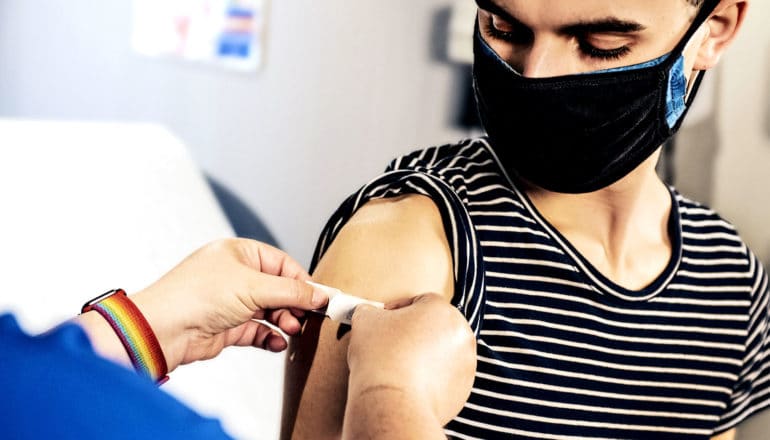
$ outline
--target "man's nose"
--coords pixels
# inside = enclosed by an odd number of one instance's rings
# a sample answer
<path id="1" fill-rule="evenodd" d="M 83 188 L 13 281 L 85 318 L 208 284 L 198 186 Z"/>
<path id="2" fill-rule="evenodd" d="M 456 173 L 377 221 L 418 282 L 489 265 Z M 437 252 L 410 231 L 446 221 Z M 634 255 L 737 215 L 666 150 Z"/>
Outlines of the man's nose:
<path id="1" fill-rule="evenodd" d="M 577 72 L 571 54 L 569 45 L 563 43 L 553 38 L 543 38 L 539 39 L 535 39 L 530 47 L 522 52 L 517 68 L 523 76 L 531 78 L 543 78 L 567 75 Z"/>

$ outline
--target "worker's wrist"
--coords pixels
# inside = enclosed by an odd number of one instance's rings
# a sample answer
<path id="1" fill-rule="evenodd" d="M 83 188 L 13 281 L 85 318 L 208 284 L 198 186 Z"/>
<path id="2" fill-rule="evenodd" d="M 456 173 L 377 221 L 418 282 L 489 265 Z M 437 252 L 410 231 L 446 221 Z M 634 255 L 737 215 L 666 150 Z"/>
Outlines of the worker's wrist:
<path id="1" fill-rule="evenodd" d="M 178 331 L 172 330 L 179 327 L 171 318 L 174 313 L 164 316 L 159 304 L 152 300 L 150 295 L 142 294 L 136 294 L 129 297 L 134 304 L 144 317 L 158 341 L 169 372 L 173 371 L 181 361 L 181 355 L 184 345 Z M 133 365 L 131 358 L 121 338 L 105 317 L 95 310 L 90 310 L 75 317 L 72 321 L 83 329 L 88 337 L 94 352 L 100 356 L 113 362 L 129 367 Z"/>
<path id="2" fill-rule="evenodd" d="M 79 325 L 85 332 L 95 353 L 104 358 L 116 363 L 130 368 L 132 364 L 131 360 L 120 340 L 119 336 L 115 332 L 107 321 L 95 311 L 89 311 L 76 317 L 73 322 Z"/>
<path id="3" fill-rule="evenodd" d="M 128 356 L 131 364 L 137 372 L 161 384 L 168 380 L 168 371 L 167 362 L 160 343 L 153 329 L 140 309 L 123 289 L 113 289 L 87 302 L 81 309 L 81 316 L 76 321 L 81 323 L 91 339 L 95 351 L 104 357 L 112 359 L 120 363 L 124 363 L 125 358 L 120 355 L 121 351 L 117 346 L 122 346 L 124 354 Z M 97 314 L 108 324 L 114 337 L 109 337 L 110 331 L 96 318 Z M 116 345 L 116 340 L 121 343 Z"/>
<path id="4" fill-rule="evenodd" d="M 131 295 L 130 298 L 145 317 L 156 337 L 164 354 L 168 372 L 172 372 L 182 363 L 186 345 L 186 331 L 189 326 L 185 324 L 183 320 L 186 314 L 183 309 L 184 305 L 176 303 L 172 304 L 163 300 L 162 296 L 148 288 Z"/>
<path id="5" fill-rule="evenodd" d="M 174 371 L 183 361 L 188 339 L 192 326 L 186 323 L 185 317 L 190 314 L 185 311 L 185 304 L 173 302 L 154 291 L 151 287 L 128 296 L 141 313 L 157 339 L 165 359 L 168 372 Z M 95 311 L 89 311 L 76 317 L 73 321 L 82 327 L 88 336 L 94 351 L 100 356 L 127 367 L 132 367 L 132 361 L 118 335 L 105 318 Z"/>

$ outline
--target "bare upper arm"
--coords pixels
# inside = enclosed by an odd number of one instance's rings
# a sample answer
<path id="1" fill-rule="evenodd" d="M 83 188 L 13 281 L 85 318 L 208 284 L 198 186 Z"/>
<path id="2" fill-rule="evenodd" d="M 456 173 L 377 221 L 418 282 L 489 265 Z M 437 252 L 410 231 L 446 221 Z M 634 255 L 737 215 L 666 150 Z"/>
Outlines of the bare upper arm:
<path id="1" fill-rule="evenodd" d="M 313 275 L 315 281 L 335 287 L 357 296 L 384 302 L 429 292 L 442 294 L 449 302 L 454 294 L 454 282 L 451 256 L 439 212 L 434 203 L 426 197 L 417 195 L 369 202 L 357 212 L 340 232 L 319 263 Z M 347 340 L 340 326 L 329 320 L 322 320 L 313 316 L 308 319 L 301 337 L 291 342 L 286 371 L 282 438 L 312 439 L 339 438 L 345 409 L 348 373 L 346 361 Z"/>
<path id="2" fill-rule="evenodd" d="M 734 440 L 736 437 L 736 429 L 732 429 L 730 430 L 725 432 L 717 436 L 713 436 L 711 440 Z"/>

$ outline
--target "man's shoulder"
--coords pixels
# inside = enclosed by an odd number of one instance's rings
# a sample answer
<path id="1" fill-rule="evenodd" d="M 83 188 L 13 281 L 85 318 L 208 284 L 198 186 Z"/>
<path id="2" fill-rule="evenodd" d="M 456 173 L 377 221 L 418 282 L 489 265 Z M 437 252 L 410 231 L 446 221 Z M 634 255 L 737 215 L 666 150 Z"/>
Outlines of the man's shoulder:
<path id="1" fill-rule="evenodd" d="M 423 195 L 409 194 L 399 197 L 370 200 L 354 213 L 335 238 L 314 271 L 326 274 L 331 285 L 342 286 L 351 281 L 361 281 L 355 285 L 371 285 L 367 280 L 378 279 L 376 291 L 350 293 L 380 301 L 389 301 L 413 294 L 428 292 L 441 293 L 449 299 L 452 293 L 452 259 L 439 212 L 435 204 Z M 416 290 L 410 293 L 410 287 Z"/>
<path id="2" fill-rule="evenodd" d="M 687 234 L 700 234 L 712 236 L 715 234 L 720 233 L 722 237 L 729 237 L 740 242 L 744 247 L 745 245 L 737 229 L 730 221 L 719 214 L 718 212 L 707 205 L 688 198 L 675 191 L 675 198 L 677 203 L 680 221 L 682 225 L 683 232 Z"/>
<path id="3" fill-rule="evenodd" d="M 748 278 L 754 284 L 767 276 L 764 267 L 759 259 L 750 249 L 735 226 L 727 219 L 710 207 L 675 192 L 679 213 L 679 219 L 681 226 L 684 255 L 691 261 L 697 258 L 702 265 L 708 260 L 709 267 L 717 271 L 720 266 L 739 266 L 745 271 Z"/>
<path id="4" fill-rule="evenodd" d="M 712 220 L 722 220 L 731 226 L 729 222 L 722 217 L 718 212 L 706 204 L 690 198 L 680 193 L 675 189 L 673 189 L 675 198 L 680 211 L 685 216 L 689 214 L 706 217 Z"/>
<path id="5" fill-rule="evenodd" d="M 311 269 L 315 268 L 332 244 L 340 241 L 338 236 L 344 234 L 343 242 L 353 245 L 366 242 L 372 245 L 372 240 L 379 240 L 377 244 L 394 248 L 415 247 L 414 255 L 423 255 L 426 249 L 440 248 L 442 255 L 449 236 L 469 234 L 466 204 L 468 190 L 480 183 L 470 180 L 478 178 L 479 173 L 497 176 L 492 167 L 497 167 L 485 139 L 479 138 L 415 151 L 394 159 L 384 172 L 368 182 L 345 200 L 327 223 L 316 248 Z M 407 242 L 398 242 L 402 237 L 411 237 Z"/>
<path id="6" fill-rule="evenodd" d="M 396 158 L 387 166 L 387 171 L 420 171 L 432 173 L 463 169 L 467 169 L 469 165 L 483 166 L 488 165 L 494 165 L 493 154 L 485 137 L 468 139 L 455 143 L 420 149 Z"/>

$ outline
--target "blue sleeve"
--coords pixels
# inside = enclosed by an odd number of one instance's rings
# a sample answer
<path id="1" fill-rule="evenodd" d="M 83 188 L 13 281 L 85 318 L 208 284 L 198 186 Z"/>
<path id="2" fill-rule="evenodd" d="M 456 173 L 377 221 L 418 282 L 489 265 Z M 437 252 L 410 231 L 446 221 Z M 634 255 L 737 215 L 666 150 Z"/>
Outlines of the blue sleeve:
<path id="1" fill-rule="evenodd" d="M 40 336 L 30 336 L 24 333 L 11 315 L 2 315 L 0 319 L 0 438 L 37 439 L 43 438 L 76 439 L 108 438 L 115 439 L 158 438 L 169 439 L 229 439 L 218 421 L 202 417 L 166 393 L 160 390 L 149 380 L 129 370 L 101 358 L 94 353 L 87 337 L 78 325 L 66 324 Z"/>

